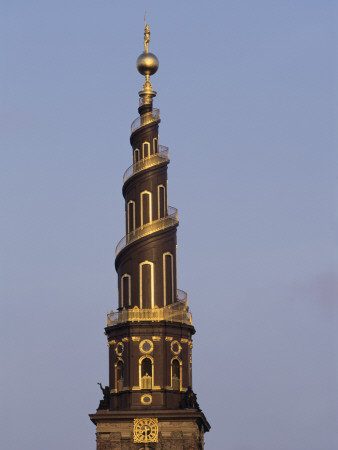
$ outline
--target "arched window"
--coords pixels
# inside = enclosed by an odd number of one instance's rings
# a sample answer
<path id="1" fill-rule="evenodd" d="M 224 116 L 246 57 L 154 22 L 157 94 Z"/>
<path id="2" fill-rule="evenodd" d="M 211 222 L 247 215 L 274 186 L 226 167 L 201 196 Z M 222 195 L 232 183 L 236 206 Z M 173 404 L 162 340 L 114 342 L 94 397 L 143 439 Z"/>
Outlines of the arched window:
<path id="1" fill-rule="evenodd" d="M 163 253 L 163 273 L 164 305 L 165 306 L 169 304 L 174 303 L 174 291 L 173 260 L 173 255 L 169 252 Z"/>
<path id="2" fill-rule="evenodd" d="M 135 149 L 134 154 L 134 163 L 138 162 L 140 159 L 140 151 L 139 149 Z"/>
<path id="3" fill-rule="evenodd" d="M 175 390 L 181 390 L 182 367 L 181 363 L 177 358 L 173 358 L 171 362 L 171 387 Z"/>
<path id="4" fill-rule="evenodd" d="M 139 267 L 140 287 L 140 308 L 150 309 L 154 307 L 154 262 L 145 261 L 140 263 Z"/>
<path id="5" fill-rule="evenodd" d="M 141 358 L 140 369 L 140 385 L 141 389 L 152 389 L 153 383 L 153 360 L 148 357 L 149 356 Z"/>
<path id="6" fill-rule="evenodd" d="M 132 305 L 131 304 L 131 276 L 128 274 L 124 274 L 121 278 L 121 308 Z"/>
<path id="7" fill-rule="evenodd" d="M 153 140 L 153 153 L 158 153 L 158 140 L 159 139 L 155 138 Z"/>
<path id="8" fill-rule="evenodd" d="M 140 195 L 141 195 L 141 226 L 142 226 L 152 221 L 152 197 L 151 192 L 147 191 L 143 191 Z"/>
<path id="9" fill-rule="evenodd" d="M 158 195 L 158 220 L 166 215 L 165 187 L 162 185 L 158 185 L 157 191 Z"/>
<path id="10" fill-rule="evenodd" d="M 135 202 L 132 200 L 131 199 L 128 203 L 127 208 L 127 232 L 128 234 L 134 231 L 135 229 Z"/>
<path id="11" fill-rule="evenodd" d="M 118 392 L 122 390 L 124 385 L 124 367 L 123 362 L 120 358 L 115 365 L 115 388 L 116 392 Z"/>
<path id="12" fill-rule="evenodd" d="M 144 142 L 143 145 L 143 158 L 146 158 L 150 156 L 150 143 L 148 142 Z"/>

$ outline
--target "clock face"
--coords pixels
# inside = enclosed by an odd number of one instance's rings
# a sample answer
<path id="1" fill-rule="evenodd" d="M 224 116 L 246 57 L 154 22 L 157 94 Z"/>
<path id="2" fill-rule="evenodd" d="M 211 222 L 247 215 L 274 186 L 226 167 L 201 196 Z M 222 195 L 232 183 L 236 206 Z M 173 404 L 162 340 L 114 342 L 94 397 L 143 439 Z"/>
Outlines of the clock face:
<path id="1" fill-rule="evenodd" d="M 134 442 L 137 443 L 158 442 L 158 419 L 148 418 L 142 418 L 140 419 L 134 419 Z"/>

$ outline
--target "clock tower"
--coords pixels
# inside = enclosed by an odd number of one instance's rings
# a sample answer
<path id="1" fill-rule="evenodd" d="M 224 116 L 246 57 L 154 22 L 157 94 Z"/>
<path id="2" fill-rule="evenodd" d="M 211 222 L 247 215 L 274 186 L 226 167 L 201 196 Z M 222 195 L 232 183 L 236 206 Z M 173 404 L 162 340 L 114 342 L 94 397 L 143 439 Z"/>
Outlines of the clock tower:
<path id="1" fill-rule="evenodd" d="M 99 382 L 103 397 L 95 414 L 90 414 L 90 418 L 96 426 L 97 450 L 124 449 L 153 449 L 192 450 L 204 448 L 204 433 L 210 430 L 210 426 L 198 404 L 196 395 L 192 389 L 192 337 L 195 332 L 186 293 L 177 288 L 176 231 L 179 223 L 177 210 L 168 205 L 167 172 L 169 161 L 169 149 L 159 144 L 160 110 L 153 108 L 153 99 L 156 95 L 149 78 L 156 72 L 159 66 L 157 57 L 149 52 L 150 30 L 147 24 L 144 31 L 144 52 L 137 58 L 137 69 L 146 78 L 139 95 L 138 117 L 132 122 L 130 141 L 132 152 L 132 164 L 124 173 L 122 190 L 125 201 L 125 235 L 116 246 L 115 265 L 118 277 L 118 307 L 108 314 L 105 332 L 108 341 L 109 361 L 109 385 L 104 387 Z"/>

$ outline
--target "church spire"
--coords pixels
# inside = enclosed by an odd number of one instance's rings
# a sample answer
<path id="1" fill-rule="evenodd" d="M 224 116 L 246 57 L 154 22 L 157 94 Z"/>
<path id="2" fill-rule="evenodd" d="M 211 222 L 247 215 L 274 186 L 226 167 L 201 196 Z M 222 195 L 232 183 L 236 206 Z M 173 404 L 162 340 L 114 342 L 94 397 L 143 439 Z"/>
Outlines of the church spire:
<path id="1" fill-rule="evenodd" d="M 179 223 L 177 210 L 168 205 L 168 181 L 169 148 L 159 144 L 160 111 L 152 107 L 152 100 L 155 95 L 150 82 L 150 76 L 156 73 L 159 65 L 157 57 L 149 52 L 150 34 L 149 26 L 145 23 L 144 38 L 144 50 L 137 60 L 137 68 L 146 78 L 140 97 L 139 116 L 132 122 L 130 139 L 131 149 L 131 164 L 124 173 L 122 193 L 125 201 L 125 235 L 117 245 L 115 253 L 115 265 L 118 281 L 117 309 L 108 313 L 105 331 L 109 352 L 109 384 L 104 387 L 100 385 L 103 395 L 96 413 L 89 416 L 97 427 L 97 450 L 120 448 L 136 449 L 185 448 L 203 450 L 204 446 L 203 433 L 209 431 L 210 426 L 199 406 L 192 385 L 192 337 L 195 333 L 186 293 L 177 287 L 177 243 L 176 234 Z"/>

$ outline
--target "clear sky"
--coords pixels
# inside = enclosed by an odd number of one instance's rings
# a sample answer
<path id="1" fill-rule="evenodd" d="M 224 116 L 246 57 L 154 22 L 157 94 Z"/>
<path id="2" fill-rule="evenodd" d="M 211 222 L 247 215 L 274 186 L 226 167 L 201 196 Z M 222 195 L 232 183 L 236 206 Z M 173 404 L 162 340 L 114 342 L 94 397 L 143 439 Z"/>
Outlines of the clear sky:
<path id="1" fill-rule="evenodd" d="M 96 411 L 101 394 L 96 382 L 107 383 L 108 367 L 106 339 L 103 333 L 107 312 L 117 305 L 117 282 L 114 267 L 114 248 L 124 233 L 124 204 L 121 192 L 123 171 L 131 164 L 130 124 L 137 115 L 138 94 L 143 82 L 134 64 L 143 47 L 143 16 L 146 8 L 151 31 L 150 49 L 160 58 L 160 69 L 151 82 L 158 93 L 154 104 L 161 109 L 160 144 L 170 146 L 169 203 L 179 209 L 178 252 L 178 287 L 187 291 L 195 327 L 193 362 L 194 391 L 213 429 L 206 437 L 206 450 L 334 450 L 338 449 L 337 276 L 337 165 L 335 121 L 336 83 L 335 73 L 337 12 L 331 0 L 134 1 L 95 0 L 2 0 L 0 10 L 1 83 L 0 87 L 1 209 L 1 450 L 91 450 L 95 448 L 95 428 L 86 414 Z"/>

